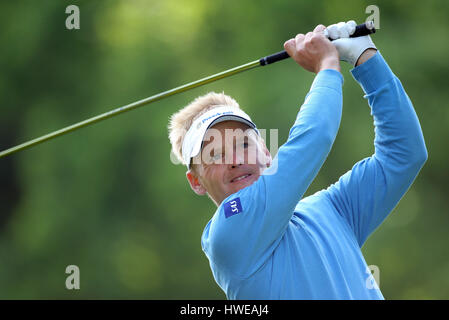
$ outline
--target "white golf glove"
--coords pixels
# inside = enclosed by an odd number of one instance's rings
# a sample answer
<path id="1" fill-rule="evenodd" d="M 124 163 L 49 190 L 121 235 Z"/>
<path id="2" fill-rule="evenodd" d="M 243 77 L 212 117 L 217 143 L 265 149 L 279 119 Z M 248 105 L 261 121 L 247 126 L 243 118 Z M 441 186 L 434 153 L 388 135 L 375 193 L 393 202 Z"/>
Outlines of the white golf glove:
<path id="1" fill-rule="evenodd" d="M 339 53 L 340 60 L 346 61 L 352 65 L 355 66 L 359 58 L 366 49 L 371 48 L 377 49 L 371 39 L 369 35 L 360 37 L 350 38 L 349 36 L 354 33 L 356 26 L 356 22 L 352 20 L 347 22 L 342 22 L 328 26 L 325 31 L 325 35 L 327 35 L 336 47 Z"/>

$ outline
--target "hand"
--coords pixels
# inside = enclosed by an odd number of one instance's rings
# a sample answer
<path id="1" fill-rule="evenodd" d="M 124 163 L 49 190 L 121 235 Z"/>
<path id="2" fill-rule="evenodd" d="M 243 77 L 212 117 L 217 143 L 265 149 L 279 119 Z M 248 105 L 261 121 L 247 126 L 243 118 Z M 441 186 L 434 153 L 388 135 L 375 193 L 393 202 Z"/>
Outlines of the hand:
<path id="1" fill-rule="evenodd" d="M 306 35 L 300 34 L 284 43 L 284 47 L 288 54 L 301 66 L 305 69 L 312 72 L 317 73 L 325 69 L 332 69 L 340 71 L 340 68 L 338 52 L 336 48 L 324 35 L 325 25 L 318 25 L 313 32 L 308 32 Z"/>
<path id="2" fill-rule="evenodd" d="M 377 50 L 369 35 L 361 37 L 349 38 L 349 37 L 355 30 L 356 23 L 351 20 L 346 23 L 342 22 L 328 26 L 327 30 L 329 38 L 333 40 L 332 42 L 338 50 L 340 59 L 349 63 L 354 66 L 359 65 L 358 60 L 367 49 L 373 49 Z"/>

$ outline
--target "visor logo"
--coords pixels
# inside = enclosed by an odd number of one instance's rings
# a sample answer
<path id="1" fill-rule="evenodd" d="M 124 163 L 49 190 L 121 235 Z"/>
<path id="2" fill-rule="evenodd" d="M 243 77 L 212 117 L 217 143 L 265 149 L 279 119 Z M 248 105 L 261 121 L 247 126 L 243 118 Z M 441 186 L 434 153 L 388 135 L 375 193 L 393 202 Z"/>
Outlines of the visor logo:
<path id="1" fill-rule="evenodd" d="M 235 113 L 232 111 L 226 111 L 224 112 L 219 112 L 203 119 L 201 122 L 203 123 L 212 118 L 213 118 L 223 115 L 227 115 Z"/>

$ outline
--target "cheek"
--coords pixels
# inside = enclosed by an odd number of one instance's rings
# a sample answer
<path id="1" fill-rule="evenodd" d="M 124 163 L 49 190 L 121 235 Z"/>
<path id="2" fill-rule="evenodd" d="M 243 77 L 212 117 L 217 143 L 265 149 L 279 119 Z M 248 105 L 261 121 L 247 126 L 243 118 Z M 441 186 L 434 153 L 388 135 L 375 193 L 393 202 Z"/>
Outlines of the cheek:
<path id="1" fill-rule="evenodd" d="M 213 186 L 223 181 L 223 175 L 224 171 L 218 166 L 220 165 L 214 165 L 210 167 L 209 167 L 204 170 L 203 179 L 205 183 L 209 186 Z"/>

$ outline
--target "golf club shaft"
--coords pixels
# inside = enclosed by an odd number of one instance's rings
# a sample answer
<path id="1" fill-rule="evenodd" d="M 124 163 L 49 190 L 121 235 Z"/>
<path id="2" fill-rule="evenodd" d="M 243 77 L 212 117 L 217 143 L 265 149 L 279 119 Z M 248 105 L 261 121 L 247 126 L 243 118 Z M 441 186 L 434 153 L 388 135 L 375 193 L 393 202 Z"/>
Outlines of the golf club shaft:
<path id="1" fill-rule="evenodd" d="M 0 158 L 4 157 L 11 154 L 31 147 L 57 137 L 90 125 L 112 117 L 162 99 L 209 83 L 255 67 L 260 66 L 259 60 L 251 62 L 201 79 L 175 88 L 129 104 L 80 122 L 53 132 L 0 152 Z"/>
<path id="2" fill-rule="evenodd" d="M 285 50 L 272 55 L 264 57 L 260 59 L 201 79 L 152 96 L 132 103 L 118 108 L 72 125 L 53 132 L 0 152 L 0 158 L 4 157 L 17 152 L 31 147 L 65 134 L 115 116 L 120 114 L 137 108 L 173 95 L 179 93 L 186 91 L 241 72 L 255 68 L 255 67 L 267 65 L 284 59 L 289 58 L 289 56 Z M 351 37 L 362 36 L 376 32 L 374 26 L 368 22 L 356 27 L 356 30 Z"/>

